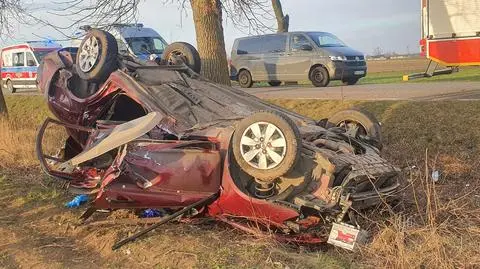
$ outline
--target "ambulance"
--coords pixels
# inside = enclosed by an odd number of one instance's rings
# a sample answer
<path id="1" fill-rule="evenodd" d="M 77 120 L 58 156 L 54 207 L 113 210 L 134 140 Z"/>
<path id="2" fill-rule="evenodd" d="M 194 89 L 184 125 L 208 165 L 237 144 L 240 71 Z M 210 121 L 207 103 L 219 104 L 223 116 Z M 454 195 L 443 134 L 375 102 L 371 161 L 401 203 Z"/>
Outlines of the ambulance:
<path id="1" fill-rule="evenodd" d="M 2 48 L 0 52 L 0 71 L 1 79 L 0 84 L 1 88 L 13 93 L 15 93 L 17 89 L 23 88 L 28 89 L 36 89 L 36 83 L 37 69 L 44 56 L 50 52 L 61 49 L 61 45 L 50 41 L 29 41 L 23 44 L 15 45 Z"/>

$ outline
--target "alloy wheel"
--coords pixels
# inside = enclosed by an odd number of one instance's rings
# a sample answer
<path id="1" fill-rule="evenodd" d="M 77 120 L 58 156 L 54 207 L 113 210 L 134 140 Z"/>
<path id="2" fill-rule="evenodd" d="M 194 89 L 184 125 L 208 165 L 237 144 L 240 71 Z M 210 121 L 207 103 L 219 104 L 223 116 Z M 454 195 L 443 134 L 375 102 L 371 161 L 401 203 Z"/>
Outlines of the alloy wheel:
<path id="1" fill-rule="evenodd" d="M 98 61 L 98 60 L 100 53 L 99 41 L 98 40 L 95 36 L 90 36 L 84 43 L 81 48 L 80 56 L 79 61 L 79 66 L 82 72 L 89 72 L 95 65 Z"/>
<path id="2" fill-rule="evenodd" d="M 265 122 L 257 122 L 250 125 L 243 133 L 240 143 L 240 148 L 243 159 L 253 167 L 264 170 L 275 168 L 282 162 L 285 157 L 287 147 L 287 143 L 284 135 L 278 127 L 273 124 Z"/>

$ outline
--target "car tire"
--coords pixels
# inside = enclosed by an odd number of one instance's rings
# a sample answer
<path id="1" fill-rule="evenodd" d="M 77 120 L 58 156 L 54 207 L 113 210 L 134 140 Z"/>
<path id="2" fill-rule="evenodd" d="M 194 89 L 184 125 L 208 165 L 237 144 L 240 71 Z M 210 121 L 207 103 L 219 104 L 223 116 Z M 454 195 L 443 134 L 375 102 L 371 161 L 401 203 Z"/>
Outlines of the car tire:
<path id="1" fill-rule="evenodd" d="M 12 94 L 16 92 L 16 87 L 15 89 L 11 80 L 7 80 L 6 85 L 6 89 L 7 87 L 8 92 L 12 93 Z"/>
<path id="2" fill-rule="evenodd" d="M 239 85 L 243 88 L 248 88 L 252 87 L 253 83 L 252 77 L 250 72 L 247 70 L 241 70 L 238 75 L 238 81 Z"/>
<path id="3" fill-rule="evenodd" d="M 342 80 L 342 83 L 345 85 L 355 85 L 359 80 L 359 78 L 349 78 L 351 79 L 346 79 Z"/>
<path id="4" fill-rule="evenodd" d="M 280 86 L 282 82 L 280 81 L 269 81 L 268 84 L 273 87 L 275 87 Z"/>
<path id="5" fill-rule="evenodd" d="M 382 143 L 381 126 L 379 122 L 375 116 L 371 113 L 362 109 L 354 108 L 351 109 L 343 110 L 339 112 L 328 118 L 328 120 L 326 124 L 326 128 L 329 129 L 335 127 L 345 127 L 347 134 L 351 128 L 355 128 L 355 125 L 348 127 L 349 124 L 356 124 L 359 128 L 355 134 L 351 133 L 349 135 L 359 139 L 359 136 L 367 136 L 369 143 L 379 149 L 383 148 L 382 147 Z"/>
<path id="6" fill-rule="evenodd" d="M 263 111 L 255 113 L 239 122 L 233 135 L 232 144 L 233 153 L 235 160 L 243 171 L 258 180 L 265 182 L 270 182 L 287 173 L 294 167 L 300 157 L 302 142 L 298 128 L 292 120 L 286 116 L 277 112 L 267 111 Z"/>
<path id="7" fill-rule="evenodd" d="M 312 83 L 315 87 L 327 87 L 330 81 L 330 77 L 328 71 L 325 67 L 321 66 L 315 66 L 310 72 L 309 77 Z"/>
<path id="8" fill-rule="evenodd" d="M 96 29 L 92 29 L 86 34 L 79 47 L 76 58 L 76 63 L 75 67 L 78 75 L 81 78 L 88 81 L 93 81 L 97 82 L 105 79 L 118 67 L 118 46 L 115 37 L 111 34 L 105 31 Z"/>
<path id="9" fill-rule="evenodd" d="M 195 47 L 188 43 L 184 42 L 176 42 L 167 46 L 162 56 L 164 60 L 170 63 L 176 62 L 172 58 L 173 56 L 177 56 L 181 58 L 186 65 L 196 73 L 200 73 L 201 69 L 201 61 L 200 56 L 198 52 Z"/>

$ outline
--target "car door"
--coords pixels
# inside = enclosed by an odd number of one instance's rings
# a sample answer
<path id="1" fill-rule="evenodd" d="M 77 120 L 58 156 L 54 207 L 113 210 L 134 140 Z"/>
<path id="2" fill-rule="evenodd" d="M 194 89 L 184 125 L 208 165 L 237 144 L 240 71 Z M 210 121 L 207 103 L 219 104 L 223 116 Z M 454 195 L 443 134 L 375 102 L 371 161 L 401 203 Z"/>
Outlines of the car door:
<path id="1" fill-rule="evenodd" d="M 27 67 L 26 71 L 28 72 L 28 79 L 32 86 L 33 85 L 35 84 L 34 81 L 36 79 L 37 71 L 37 62 L 32 52 L 28 51 L 26 53 L 26 63 Z"/>
<path id="2" fill-rule="evenodd" d="M 105 184 L 101 197 L 95 202 L 101 207 L 118 208 L 157 208 L 166 207 L 173 208 L 186 206 L 217 193 L 220 189 L 221 177 L 221 159 L 219 151 L 214 143 L 207 141 L 168 141 L 153 140 L 145 142 L 132 142 L 125 156 L 124 163 L 127 172 Z M 105 204 L 106 200 L 110 204 Z"/>
<path id="3" fill-rule="evenodd" d="M 283 67 L 286 63 L 285 55 L 287 47 L 287 34 L 277 34 L 275 35 L 271 35 L 265 36 L 262 44 L 263 60 L 260 67 L 262 69 L 264 76 L 259 80 L 274 81 L 280 81 L 285 80 L 285 70 Z"/>
<path id="4" fill-rule="evenodd" d="M 286 79 L 294 81 L 304 80 L 308 80 L 308 74 L 312 63 L 311 59 L 316 52 L 315 47 L 307 36 L 301 33 L 294 33 L 290 35 L 289 42 L 289 48 L 286 60 L 287 63 L 284 66 Z"/>
<path id="5" fill-rule="evenodd" d="M 25 70 L 25 52 L 23 51 L 21 52 L 14 52 L 13 55 L 13 61 L 14 71 L 15 69 L 13 76 L 11 77 L 13 85 L 17 87 L 23 87 L 24 85 L 25 79 L 28 78 L 28 73 L 24 72 Z"/>
<path id="6" fill-rule="evenodd" d="M 235 57 L 232 57 L 233 66 L 237 70 L 245 69 L 250 71 L 252 77 L 254 81 L 263 80 L 266 75 L 263 66 L 263 51 L 262 53 L 263 36 L 254 37 L 242 39 L 238 41 L 238 45 Z"/>

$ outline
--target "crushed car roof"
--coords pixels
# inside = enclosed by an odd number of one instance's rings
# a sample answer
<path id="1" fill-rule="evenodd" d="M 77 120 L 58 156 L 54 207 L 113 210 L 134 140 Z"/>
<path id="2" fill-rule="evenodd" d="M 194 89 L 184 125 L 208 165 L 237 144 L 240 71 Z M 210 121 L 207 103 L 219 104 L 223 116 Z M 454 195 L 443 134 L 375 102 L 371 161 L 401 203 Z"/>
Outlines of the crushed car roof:
<path id="1" fill-rule="evenodd" d="M 165 116 L 171 116 L 176 120 L 175 133 L 182 133 L 192 129 L 208 127 L 214 124 L 241 119 L 256 112 L 264 110 L 276 110 L 291 117 L 299 125 L 316 124 L 314 120 L 276 106 L 246 93 L 241 90 L 216 84 L 181 71 L 177 69 L 160 66 L 137 67 L 131 76 L 122 71 L 115 71 L 109 79 L 121 79 L 135 87 L 135 96 L 141 100 L 149 111 L 162 111 Z"/>

